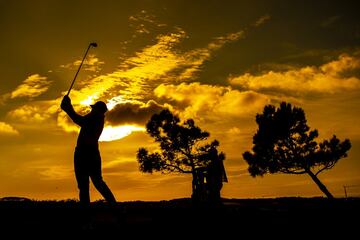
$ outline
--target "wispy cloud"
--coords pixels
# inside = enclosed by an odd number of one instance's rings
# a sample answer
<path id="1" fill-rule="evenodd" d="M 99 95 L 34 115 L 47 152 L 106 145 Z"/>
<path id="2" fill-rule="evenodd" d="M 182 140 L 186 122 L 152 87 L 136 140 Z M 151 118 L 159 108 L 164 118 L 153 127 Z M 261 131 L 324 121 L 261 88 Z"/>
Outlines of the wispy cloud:
<path id="1" fill-rule="evenodd" d="M 38 74 L 33 74 L 28 77 L 28 78 L 24 80 L 22 84 L 18 86 L 15 90 L 11 92 L 11 98 L 26 97 L 36 97 L 42 94 L 47 91 L 51 83 L 45 76 L 41 76 Z"/>
<path id="2" fill-rule="evenodd" d="M 15 128 L 8 124 L 4 122 L 0 122 L 0 135 L 19 135 L 19 133 Z"/>
<path id="3" fill-rule="evenodd" d="M 73 177 L 73 169 L 69 167 L 67 167 L 60 165 L 52 165 L 54 166 L 42 167 L 32 167 L 36 169 L 43 180 L 60 180 L 69 179 Z"/>
<path id="4" fill-rule="evenodd" d="M 130 27 L 134 28 L 135 32 L 136 33 L 132 36 L 134 37 L 138 34 L 149 34 L 153 28 L 158 27 L 163 27 L 167 26 L 167 25 L 158 21 L 155 15 L 149 13 L 145 10 L 141 10 L 138 14 L 130 16 L 129 19 Z"/>
<path id="5" fill-rule="evenodd" d="M 346 90 L 351 90 L 360 89 L 360 80 L 356 75 L 355 71 L 360 69 L 360 58 L 357 56 L 351 56 L 347 54 L 342 54 L 335 60 L 322 65 L 318 67 L 314 66 L 309 66 L 281 72 L 269 71 L 263 74 L 257 75 L 246 73 L 242 75 L 229 78 L 229 82 L 234 85 L 237 85 L 244 89 L 257 90 L 290 91 L 295 94 L 311 92 L 326 93 L 333 93 Z"/>
<path id="6" fill-rule="evenodd" d="M 95 55 L 93 54 L 89 54 L 86 58 L 83 63 L 83 69 L 89 71 L 95 72 L 99 72 L 102 68 L 102 64 L 103 65 L 106 63 L 102 61 Z M 76 69 L 81 63 L 82 59 L 78 59 L 80 60 L 77 60 L 72 63 L 71 63 L 60 65 L 61 68 L 72 69 Z"/>
<path id="7" fill-rule="evenodd" d="M 268 14 L 262 16 L 253 23 L 253 26 L 258 27 L 262 25 L 266 22 L 271 19 L 271 16 Z"/>
<path id="8" fill-rule="evenodd" d="M 169 77 L 173 77 L 179 81 L 189 80 L 195 77 L 197 73 L 201 70 L 201 68 L 205 61 L 211 58 L 213 52 L 218 50 L 222 48 L 225 44 L 236 41 L 246 36 L 244 31 L 237 31 L 239 32 L 230 33 L 224 36 L 218 37 L 208 44 L 205 48 L 201 48 L 195 49 L 184 54 L 183 60 L 177 69 L 182 69 L 179 75 L 171 76 Z"/>

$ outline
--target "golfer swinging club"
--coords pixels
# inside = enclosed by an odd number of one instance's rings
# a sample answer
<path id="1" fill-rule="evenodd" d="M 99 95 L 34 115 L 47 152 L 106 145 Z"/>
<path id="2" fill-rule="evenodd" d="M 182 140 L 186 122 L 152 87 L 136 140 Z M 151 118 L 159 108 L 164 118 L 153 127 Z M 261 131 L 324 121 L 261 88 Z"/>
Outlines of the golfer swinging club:
<path id="1" fill-rule="evenodd" d="M 74 111 L 69 94 L 72 84 L 67 95 L 65 95 L 61 103 L 61 108 L 66 112 L 73 122 L 80 126 L 81 128 L 77 141 L 77 144 L 75 149 L 74 160 L 75 173 L 79 191 L 80 204 L 81 203 L 85 205 L 90 205 L 89 180 L 90 177 L 95 187 L 105 199 L 108 203 L 115 203 L 116 201 L 114 196 L 102 178 L 101 165 L 101 158 L 98 145 L 98 140 L 103 130 L 105 114 L 108 110 L 106 104 L 100 100 L 93 105 L 91 105 L 92 111 L 83 117 Z M 80 70 L 81 64 L 79 68 Z"/>

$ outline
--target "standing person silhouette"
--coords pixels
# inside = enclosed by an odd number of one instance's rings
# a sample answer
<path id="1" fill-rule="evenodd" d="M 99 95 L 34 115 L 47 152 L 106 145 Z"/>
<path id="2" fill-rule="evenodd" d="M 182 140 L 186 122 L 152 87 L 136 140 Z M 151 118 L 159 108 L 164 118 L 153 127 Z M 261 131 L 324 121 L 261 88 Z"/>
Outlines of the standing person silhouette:
<path id="1" fill-rule="evenodd" d="M 72 120 L 75 123 L 81 127 L 81 129 L 78 137 L 74 155 L 74 165 L 76 178 L 79 190 L 80 203 L 86 205 L 90 205 L 89 179 L 90 177 L 95 187 L 105 199 L 108 203 L 115 203 L 116 201 L 114 196 L 102 178 L 101 163 L 101 158 L 98 145 L 98 140 L 103 130 L 105 114 L 108 110 L 106 104 L 100 100 L 93 105 L 91 105 L 92 110 L 89 114 L 82 116 L 76 113 L 71 103 L 71 98 L 67 95 L 65 95 L 61 103 L 61 107 L 68 115 Z"/>

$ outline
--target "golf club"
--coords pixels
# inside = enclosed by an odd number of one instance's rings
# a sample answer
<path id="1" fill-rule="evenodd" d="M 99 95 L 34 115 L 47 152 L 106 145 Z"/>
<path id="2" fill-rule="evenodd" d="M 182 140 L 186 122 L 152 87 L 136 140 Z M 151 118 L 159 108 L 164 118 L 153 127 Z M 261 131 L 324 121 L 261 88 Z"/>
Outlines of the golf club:
<path id="1" fill-rule="evenodd" d="M 93 42 L 91 43 L 90 43 L 87 49 L 80 65 L 71 84 L 71 85 L 66 95 L 69 95 L 71 90 L 73 86 L 75 81 L 78 74 L 85 59 L 88 52 L 91 47 L 97 47 L 97 43 Z"/>

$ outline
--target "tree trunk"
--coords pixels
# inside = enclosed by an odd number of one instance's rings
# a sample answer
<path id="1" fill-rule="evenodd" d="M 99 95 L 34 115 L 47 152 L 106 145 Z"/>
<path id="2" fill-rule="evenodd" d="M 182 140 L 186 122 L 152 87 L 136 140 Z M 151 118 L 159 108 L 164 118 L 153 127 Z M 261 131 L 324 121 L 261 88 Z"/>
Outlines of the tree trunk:
<path id="1" fill-rule="evenodd" d="M 194 171 L 192 171 L 192 194 L 191 196 L 192 200 L 196 200 L 195 201 L 197 200 L 196 183 L 196 175 Z"/>
<path id="2" fill-rule="evenodd" d="M 335 198 L 333 196 L 328 190 L 325 186 L 317 177 L 313 172 L 310 171 L 312 170 L 309 170 L 305 171 L 309 174 L 312 179 L 317 185 L 320 189 L 327 197 L 327 198 L 331 199 Z"/>
<path id="3" fill-rule="evenodd" d="M 199 199 L 199 194 L 198 187 L 199 183 L 198 174 L 195 169 L 194 162 L 192 158 L 189 153 L 188 159 L 189 158 L 191 164 L 192 180 L 192 195 L 191 197 L 193 201 L 197 202 Z M 190 150 L 185 151 L 188 152 L 190 152 Z"/>
<path id="4" fill-rule="evenodd" d="M 202 170 L 198 169 L 193 171 L 192 190 L 193 190 L 192 195 L 192 200 L 199 203 L 204 201 L 205 199 L 206 201 L 206 192 L 204 180 L 204 174 Z"/>

